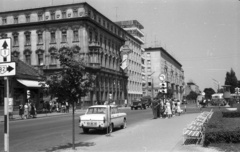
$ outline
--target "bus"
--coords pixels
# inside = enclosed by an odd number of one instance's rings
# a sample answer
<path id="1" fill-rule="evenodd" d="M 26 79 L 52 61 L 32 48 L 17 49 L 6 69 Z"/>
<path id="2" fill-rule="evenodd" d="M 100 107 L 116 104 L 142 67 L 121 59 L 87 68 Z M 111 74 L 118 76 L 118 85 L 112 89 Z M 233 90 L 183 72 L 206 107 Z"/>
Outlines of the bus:
<path id="1" fill-rule="evenodd" d="M 226 101 L 223 97 L 223 93 L 216 93 L 212 95 L 211 104 L 212 105 L 219 105 L 223 106 L 226 105 Z"/>

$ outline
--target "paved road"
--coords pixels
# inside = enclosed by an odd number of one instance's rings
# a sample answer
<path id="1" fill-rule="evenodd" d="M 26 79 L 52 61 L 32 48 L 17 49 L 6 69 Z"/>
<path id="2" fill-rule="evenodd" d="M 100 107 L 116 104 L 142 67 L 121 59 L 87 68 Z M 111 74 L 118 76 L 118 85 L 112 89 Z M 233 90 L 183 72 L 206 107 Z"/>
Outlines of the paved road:
<path id="1" fill-rule="evenodd" d="M 51 117 L 48 117 L 33 119 L 14 121 L 10 121 L 10 152 L 28 152 L 47 151 L 51 151 L 62 146 L 62 147 L 70 145 L 72 141 L 72 119 L 71 114 L 66 114 L 68 115 L 63 115 Z M 121 111 L 125 111 L 128 115 L 127 120 L 128 124 L 128 128 L 148 119 L 152 119 L 151 109 L 143 110 L 134 110 L 132 111 L 128 109 L 125 109 Z M 75 120 L 75 130 L 76 146 L 83 142 L 100 136 L 105 136 L 105 132 L 101 131 L 92 131 L 88 134 L 83 134 L 82 130 L 78 128 L 78 118 L 76 115 Z M 4 124 L 0 123 L 1 132 L 0 143 L 0 151 L 2 152 L 4 149 L 4 137 L 3 132 Z"/>

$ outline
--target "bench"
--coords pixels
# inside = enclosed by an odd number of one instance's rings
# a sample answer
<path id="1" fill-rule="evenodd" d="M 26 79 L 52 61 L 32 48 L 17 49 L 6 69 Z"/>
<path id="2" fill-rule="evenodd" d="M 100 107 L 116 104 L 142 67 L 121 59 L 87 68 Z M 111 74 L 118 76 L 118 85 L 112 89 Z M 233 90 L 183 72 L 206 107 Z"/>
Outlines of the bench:
<path id="1" fill-rule="evenodd" d="M 201 142 L 200 141 L 204 138 L 203 137 L 205 126 L 205 125 L 211 117 L 212 113 L 213 113 L 212 108 L 210 112 L 204 112 L 200 114 L 197 118 L 188 125 L 187 124 L 187 128 L 184 128 L 183 131 L 183 144 L 184 146 L 184 142 L 188 139 L 195 139 L 197 140 L 196 144 Z"/>

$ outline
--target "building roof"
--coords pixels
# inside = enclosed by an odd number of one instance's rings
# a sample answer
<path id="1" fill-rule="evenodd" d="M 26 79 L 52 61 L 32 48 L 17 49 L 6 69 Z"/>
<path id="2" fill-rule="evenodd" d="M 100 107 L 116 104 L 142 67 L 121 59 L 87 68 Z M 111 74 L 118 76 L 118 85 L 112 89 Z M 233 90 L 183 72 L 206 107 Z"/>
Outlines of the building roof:
<path id="1" fill-rule="evenodd" d="M 148 52 L 160 50 L 161 51 L 169 57 L 181 67 L 183 66 L 173 57 L 163 48 L 161 47 L 153 47 L 155 48 L 150 47 L 149 48 L 145 48 L 145 52 Z"/>
<path id="2" fill-rule="evenodd" d="M 43 79 L 43 75 L 39 74 L 39 72 L 30 65 L 27 64 L 20 60 L 21 59 L 15 58 L 13 56 L 12 61 L 12 62 L 16 62 L 16 73 L 15 78 L 21 79 L 34 80 L 41 80 Z"/>

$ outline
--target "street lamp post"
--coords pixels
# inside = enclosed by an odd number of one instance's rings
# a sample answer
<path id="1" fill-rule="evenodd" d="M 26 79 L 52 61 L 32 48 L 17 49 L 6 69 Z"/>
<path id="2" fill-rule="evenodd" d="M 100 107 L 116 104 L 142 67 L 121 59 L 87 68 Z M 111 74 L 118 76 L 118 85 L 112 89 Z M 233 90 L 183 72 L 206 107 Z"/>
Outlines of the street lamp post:
<path id="1" fill-rule="evenodd" d="M 217 93 L 219 93 L 219 88 L 220 82 L 212 78 L 212 81 L 213 79 L 215 83 L 216 82 L 218 86 Z"/>

